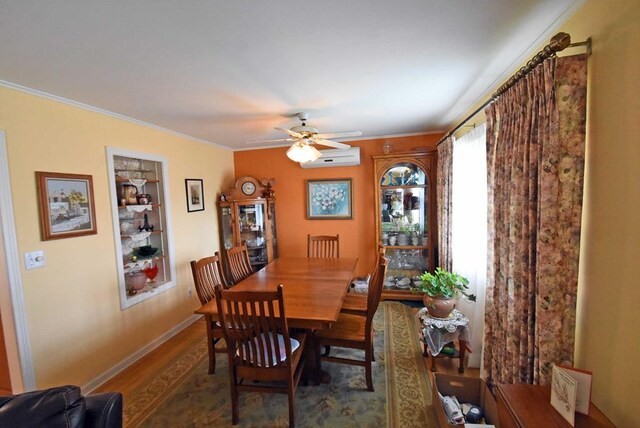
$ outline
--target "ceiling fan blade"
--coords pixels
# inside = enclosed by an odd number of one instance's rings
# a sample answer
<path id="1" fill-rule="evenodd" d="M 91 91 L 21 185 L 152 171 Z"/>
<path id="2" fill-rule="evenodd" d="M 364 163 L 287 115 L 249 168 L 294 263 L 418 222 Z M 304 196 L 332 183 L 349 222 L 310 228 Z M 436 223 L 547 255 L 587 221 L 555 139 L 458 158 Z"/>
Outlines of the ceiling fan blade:
<path id="1" fill-rule="evenodd" d="M 332 141 L 324 139 L 318 139 L 314 140 L 315 143 L 339 149 L 347 149 L 352 147 L 350 145 Z"/>
<path id="2" fill-rule="evenodd" d="M 295 141 L 295 139 L 291 138 L 281 138 L 283 139 L 266 140 L 249 142 L 245 142 L 244 144 L 249 145 L 266 143 L 285 142 Z"/>
<path id="3" fill-rule="evenodd" d="M 361 136 L 363 132 L 359 131 L 344 131 L 346 132 L 328 133 L 322 134 L 318 134 L 315 136 L 322 139 L 331 138 L 352 137 Z"/>
<path id="4" fill-rule="evenodd" d="M 303 138 L 303 135 L 299 133 L 288 129 L 275 127 L 274 129 L 288 133 L 291 136 L 297 138 Z"/>

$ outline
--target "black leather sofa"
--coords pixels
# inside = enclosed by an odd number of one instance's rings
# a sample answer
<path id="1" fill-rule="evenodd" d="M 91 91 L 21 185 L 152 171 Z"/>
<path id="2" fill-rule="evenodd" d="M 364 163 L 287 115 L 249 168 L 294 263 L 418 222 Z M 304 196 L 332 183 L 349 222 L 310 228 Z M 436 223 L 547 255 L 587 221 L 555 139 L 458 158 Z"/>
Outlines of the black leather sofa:
<path id="1" fill-rule="evenodd" d="M 52 428 L 58 427 L 71 428 L 93 427 L 100 428 L 122 428 L 122 395 L 116 392 L 89 394 L 83 397 L 78 386 L 67 385 L 50 389 L 0 397 L 0 427 L 7 428 L 39 428 L 43 427 Z"/>

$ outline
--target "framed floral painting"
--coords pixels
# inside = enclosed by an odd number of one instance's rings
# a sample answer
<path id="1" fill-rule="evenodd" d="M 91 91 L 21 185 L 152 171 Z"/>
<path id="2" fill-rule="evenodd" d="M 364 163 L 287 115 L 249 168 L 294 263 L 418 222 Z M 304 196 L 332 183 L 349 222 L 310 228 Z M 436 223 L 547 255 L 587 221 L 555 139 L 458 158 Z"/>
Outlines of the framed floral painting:
<path id="1" fill-rule="evenodd" d="M 346 179 L 318 180 L 307 180 L 307 219 L 353 219 L 352 202 L 352 179 Z"/>

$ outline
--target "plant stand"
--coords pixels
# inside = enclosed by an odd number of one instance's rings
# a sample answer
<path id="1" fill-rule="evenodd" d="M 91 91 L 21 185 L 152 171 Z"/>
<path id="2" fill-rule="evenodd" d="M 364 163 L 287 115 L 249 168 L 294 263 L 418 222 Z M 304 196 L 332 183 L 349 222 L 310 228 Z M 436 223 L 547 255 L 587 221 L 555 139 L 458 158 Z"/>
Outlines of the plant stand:
<path id="1" fill-rule="evenodd" d="M 459 373 L 464 373 L 464 359 L 466 351 L 472 352 L 468 346 L 469 334 L 468 326 L 469 322 L 468 318 L 458 310 L 454 310 L 451 317 L 445 319 L 432 317 L 428 313 L 425 307 L 418 312 L 417 316 L 420 320 L 422 326 L 421 339 L 424 345 L 423 355 L 427 358 L 430 354 L 432 358 L 431 372 L 437 371 L 436 363 L 436 359 L 445 357 L 454 358 L 459 358 Z M 459 349 L 451 356 L 441 354 L 442 349 L 448 344 L 458 340 Z"/>

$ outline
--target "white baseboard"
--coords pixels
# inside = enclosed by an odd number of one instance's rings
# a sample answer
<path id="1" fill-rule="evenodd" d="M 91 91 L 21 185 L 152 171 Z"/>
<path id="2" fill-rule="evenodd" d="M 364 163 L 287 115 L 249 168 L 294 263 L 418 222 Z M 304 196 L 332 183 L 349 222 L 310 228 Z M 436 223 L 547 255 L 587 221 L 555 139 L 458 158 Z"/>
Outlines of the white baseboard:
<path id="1" fill-rule="evenodd" d="M 106 382 L 140 359 L 195 322 L 203 316 L 201 315 L 193 315 L 168 331 L 164 334 L 129 356 L 108 370 L 104 372 L 81 387 L 82 393 L 86 394 L 90 393 L 98 387 Z"/>

